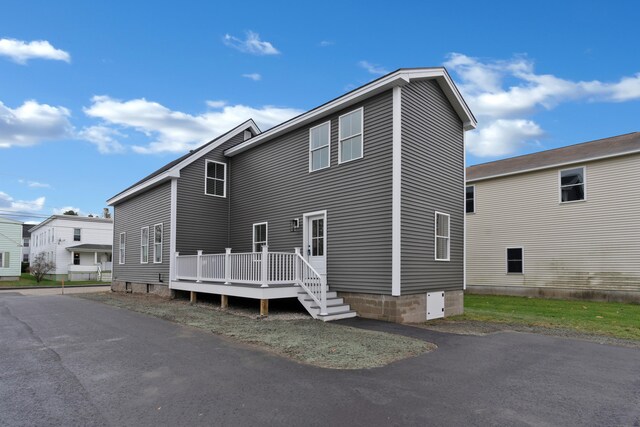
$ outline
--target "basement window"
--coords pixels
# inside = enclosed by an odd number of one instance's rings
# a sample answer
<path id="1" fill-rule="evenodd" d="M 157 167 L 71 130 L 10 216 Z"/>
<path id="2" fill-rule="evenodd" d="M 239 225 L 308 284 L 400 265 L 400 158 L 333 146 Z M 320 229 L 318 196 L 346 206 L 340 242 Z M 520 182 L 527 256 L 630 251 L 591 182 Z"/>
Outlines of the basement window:
<path id="1" fill-rule="evenodd" d="M 523 247 L 512 247 L 506 249 L 506 253 L 507 273 L 512 274 L 523 274 L 523 265 L 524 261 L 523 256 Z"/>
<path id="2" fill-rule="evenodd" d="M 561 203 L 577 201 L 581 201 L 586 199 L 586 190 L 585 167 L 577 167 L 579 168 L 568 169 L 560 171 L 560 199 Z"/>

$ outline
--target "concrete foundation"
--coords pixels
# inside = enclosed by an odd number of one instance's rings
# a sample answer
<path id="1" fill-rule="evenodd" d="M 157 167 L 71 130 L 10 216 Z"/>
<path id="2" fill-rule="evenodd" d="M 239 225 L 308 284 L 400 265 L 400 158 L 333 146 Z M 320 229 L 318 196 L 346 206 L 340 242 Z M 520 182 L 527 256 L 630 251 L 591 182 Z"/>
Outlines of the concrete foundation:
<path id="1" fill-rule="evenodd" d="M 523 296 L 540 298 L 559 299 L 587 300 L 594 301 L 615 302 L 630 303 L 628 302 L 640 303 L 640 291 L 624 290 L 606 290 L 571 288 L 549 288 L 531 287 L 509 286 L 476 286 L 468 285 L 466 292 L 470 294 L 487 295 Z"/>
<path id="2" fill-rule="evenodd" d="M 111 284 L 111 290 L 114 292 L 121 292 L 141 294 L 141 293 L 157 295 L 166 298 L 173 299 L 175 296 L 175 291 L 171 289 L 165 284 L 154 284 L 135 282 L 130 282 L 115 280 Z"/>
<path id="3" fill-rule="evenodd" d="M 426 321 L 426 292 L 412 295 L 397 296 L 344 292 L 338 292 L 338 296 L 344 298 L 345 302 L 350 304 L 352 310 L 356 311 L 360 317 L 380 320 L 398 323 L 420 323 Z M 463 290 L 457 291 L 445 291 L 445 317 L 462 314 L 463 312 Z"/>

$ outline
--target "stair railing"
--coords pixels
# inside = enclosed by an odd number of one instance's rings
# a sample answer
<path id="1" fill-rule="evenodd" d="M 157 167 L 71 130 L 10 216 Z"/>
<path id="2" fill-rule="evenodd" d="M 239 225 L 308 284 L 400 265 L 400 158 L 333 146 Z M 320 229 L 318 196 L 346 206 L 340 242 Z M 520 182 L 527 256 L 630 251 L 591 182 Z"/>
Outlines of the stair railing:
<path id="1" fill-rule="evenodd" d="M 327 288 L 325 276 L 318 273 L 304 258 L 301 254 L 300 248 L 295 248 L 295 252 L 297 261 L 295 271 L 296 282 L 301 288 L 305 290 L 310 297 L 317 303 L 320 308 L 320 315 L 327 315 Z"/>

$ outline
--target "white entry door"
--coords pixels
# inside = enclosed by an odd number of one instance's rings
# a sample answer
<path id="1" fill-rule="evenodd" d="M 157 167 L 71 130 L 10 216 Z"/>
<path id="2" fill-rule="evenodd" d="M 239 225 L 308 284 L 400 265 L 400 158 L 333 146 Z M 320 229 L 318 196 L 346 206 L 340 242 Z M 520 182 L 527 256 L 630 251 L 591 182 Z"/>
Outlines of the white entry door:
<path id="1" fill-rule="evenodd" d="M 307 260 L 311 265 L 319 274 L 326 275 L 326 215 L 324 214 L 306 216 L 305 226 L 306 250 Z"/>

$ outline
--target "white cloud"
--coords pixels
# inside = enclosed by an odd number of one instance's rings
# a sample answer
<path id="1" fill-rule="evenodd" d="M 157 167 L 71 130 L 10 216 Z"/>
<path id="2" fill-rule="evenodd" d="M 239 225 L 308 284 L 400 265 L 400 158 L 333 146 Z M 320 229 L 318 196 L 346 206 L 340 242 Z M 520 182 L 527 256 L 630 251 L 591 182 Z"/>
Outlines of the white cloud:
<path id="1" fill-rule="evenodd" d="M 30 201 L 26 200 L 16 200 L 8 194 L 0 191 L 0 209 L 2 212 L 35 213 L 40 211 L 43 209 L 45 202 L 45 197 L 40 197 Z"/>
<path id="2" fill-rule="evenodd" d="M 533 62 L 525 57 L 518 57 L 508 60 L 482 61 L 462 54 L 452 53 L 444 64 L 460 78 L 460 89 L 464 97 L 479 120 L 479 128 L 467 134 L 468 148 L 473 155 L 488 157 L 512 154 L 544 135 L 543 129 L 530 118 L 540 110 L 550 110 L 563 103 L 572 102 L 622 102 L 640 99 L 640 72 L 632 77 L 623 77 L 618 82 L 584 81 L 574 81 L 547 74 L 536 74 Z"/>
<path id="3" fill-rule="evenodd" d="M 14 39 L 4 38 L 0 40 L 0 56 L 5 56 L 20 64 L 25 64 L 31 59 L 41 59 L 58 60 L 70 62 L 70 57 L 69 53 L 59 49 L 54 48 L 49 42 L 44 40 L 32 41 L 27 43 L 23 41 Z"/>
<path id="4" fill-rule="evenodd" d="M 77 134 L 79 138 L 86 140 L 95 145 L 101 154 L 106 154 L 123 153 L 125 150 L 125 146 L 119 142 L 115 137 L 122 138 L 127 136 L 114 129 L 106 126 L 98 125 L 85 128 Z"/>
<path id="5" fill-rule="evenodd" d="M 250 79 L 254 81 L 260 81 L 262 78 L 261 74 L 257 73 L 252 73 L 248 74 L 242 74 L 242 78 L 243 77 Z"/>
<path id="6" fill-rule="evenodd" d="M 331 46 L 335 44 L 335 42 L 327 40 L 323 40 L 317 44 L 321 47 L 326 47 Z"/>
<path id="7" fill-rule="evenodd" d="M 92 100 L 92 105 L 84 110 L 87 115 L 103 120 L 102 127 L 118 126 L 118 132 L 133 131 L 141 133 L 151 139 L 147 146 L 136 145 L 131 148 L 137 153 L 182 152 L 195 148 L 251 118 L 264 130 L 302 113 L 297 109 L 268 106 L 257 108 L 241 105 L 228 105 L 220 101 L 207 101 L 210 110 L 198 115 L 193 115 L 177 111 L 173 111 L 158 103 L 141 99 L 122 101 L 105 96 L 94 96 Z"/>
<path id="8" fill-rule="evenodd" d="M 43 141 L 60 139 L 71 135 L 73 129 L 69 121 L 70 111 L 63 107 L 56 107 L 45 104 L 40 104 L 33 100 L 28 100 L 19 107 L 12 109 L 0 102 L 0 148 L 8 148 L 14 146 L 30 146 Z"/>
<path id="9" fill-rule="evenodd" d="M 382 75 L 387 74 L 390 72 L 389 71 L 382 67 L 378 65 L 370 63 L 366 61 L 361 61 L 357 64 L 368 72 L 375 75 Z"/>
<path id="10" fill-rule="evenodd" d="M 223 41 L 225 45 L 236 49 L 242 52 L 257 55 L 275 55 L 280 54 L 280 51 L 273 46 L 270 42 L 260 40 L 259 34 L 249 31 L 248 31 L 244 40 L 238 38 L 227 34 L 224 35 Z"/>
<path id="11" fill-rule="evenodd" d="M 31 188 L 51 188 L 51 185 L 46 183 L 41 183 L 36 181 L 32 181 L 21 179 L 17 181 L 21 184 L 26 185 Z"/>

